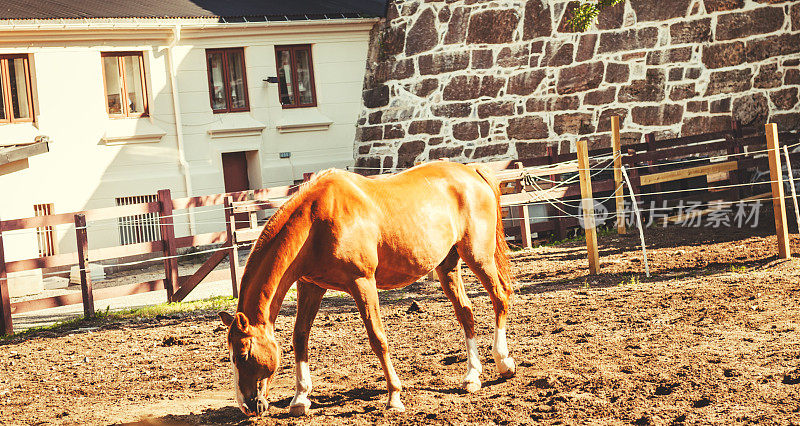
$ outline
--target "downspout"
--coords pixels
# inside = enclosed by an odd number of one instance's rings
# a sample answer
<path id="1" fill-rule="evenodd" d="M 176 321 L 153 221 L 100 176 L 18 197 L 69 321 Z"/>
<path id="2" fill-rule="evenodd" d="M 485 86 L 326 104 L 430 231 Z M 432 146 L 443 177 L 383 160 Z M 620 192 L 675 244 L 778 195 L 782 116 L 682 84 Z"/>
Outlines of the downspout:
<path id="1" fill-rule="evenodd" d="M 193 192 L 189 167 L 185 154 L 181 113 L 176 80 L 177 74 L 173 56 L 173 49 L 180 39 L 181 25 L 176 25 L 173 29 L 173 37 L 167 49 L 167 57 L 175 122 L 176 135 L 178 155 L 184 181 L 187 197 L 193 197 Z M 196 235 L 196 230 L 194 214 L 194 209 L 189 206 L 189 219 L 190 235 Z"/>

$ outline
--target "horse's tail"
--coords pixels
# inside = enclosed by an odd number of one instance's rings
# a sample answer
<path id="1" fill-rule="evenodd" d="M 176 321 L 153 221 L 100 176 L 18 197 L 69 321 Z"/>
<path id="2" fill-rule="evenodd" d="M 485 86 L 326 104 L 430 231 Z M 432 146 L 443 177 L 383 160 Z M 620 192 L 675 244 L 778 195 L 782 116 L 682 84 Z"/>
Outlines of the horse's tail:
<path id="1" fill-rule="evenodd" d="M 513 279 L 510 270 L 510 265 L 508 255 L 509 249 L 505 239 L 504 229 L 502 219 L 502 212 L 500 202 L 500 195 L 501 195 L 499 183 L 487 167 L 477 164 L 470 164 L 474 169 L 492 189 L 495 195 L 497 209 L 496 238 L 496 244 L 494 256 L 499 278 L 504 291 L 509 296 L 513 294 L 512 281 Z"/>

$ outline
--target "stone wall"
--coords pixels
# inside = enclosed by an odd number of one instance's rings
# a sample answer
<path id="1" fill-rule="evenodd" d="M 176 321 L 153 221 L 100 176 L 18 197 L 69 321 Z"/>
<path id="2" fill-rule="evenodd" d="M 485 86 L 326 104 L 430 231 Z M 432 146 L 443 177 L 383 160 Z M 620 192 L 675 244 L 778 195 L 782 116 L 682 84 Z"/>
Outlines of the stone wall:
<path id="1" fill-rule="evenodd" d="M 782 130 L 800 128 L 798 93 L 800 80 L 800 2 L 771 0 L 631 0 L 602 12 L 596 25 L 586 33 L 575 33 L 566 27 L 566 16 L 578 3 L 553 0 L 507 1 L 395 0 L 389 6 L 387 20 L 374 28 L 355 146 L 356 166 L 369 173 L 407 167 L 418 161 L 447 157 L 462 162 L 545 155 L 547 144 L 557 144 L 561 153 L 574 150 L 574 140 L 588 138 L 592 147 L 609 146 L 610 115 L 620 115 L 624 144 L 639 141 L 644 133 L 657 132 L 659 136 L 696 134 L 729 128 L 732 115 L 747 126 L 776 121 Z"/>

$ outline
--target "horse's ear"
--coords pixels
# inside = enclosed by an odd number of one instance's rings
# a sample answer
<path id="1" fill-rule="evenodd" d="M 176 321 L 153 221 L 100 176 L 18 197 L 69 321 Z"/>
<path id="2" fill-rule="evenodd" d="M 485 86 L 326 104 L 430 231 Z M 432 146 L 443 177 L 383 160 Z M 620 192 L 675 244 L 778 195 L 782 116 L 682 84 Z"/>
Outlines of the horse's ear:
<path id="1" fill-rule="evenodd" d="M 234 318 L 228 313 L 224 311 L 218 313 L 225 326 L 228 327 L 233 323 Z"/>
<path id="2" fill-rule="evenodd" d="M 237 329 L 238 327 L 242 332 L 246 332 L 246 331 L 249 326 L 249 322 L 247 318 L 243 313 L 239 312 L 238 311 L 235 317 Z"/>

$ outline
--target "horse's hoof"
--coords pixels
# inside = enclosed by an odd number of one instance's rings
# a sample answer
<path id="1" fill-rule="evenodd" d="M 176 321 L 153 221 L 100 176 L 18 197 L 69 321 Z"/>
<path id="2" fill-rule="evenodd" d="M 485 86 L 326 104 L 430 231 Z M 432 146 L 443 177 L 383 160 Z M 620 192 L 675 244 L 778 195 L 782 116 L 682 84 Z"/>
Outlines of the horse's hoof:
<path id="1" fill-rule="evenodd" d="M 298 405 L 290 406 L 290 415 L 295 417 L 299 417 L 308 415 L 310 411 L 310 406 L 304 405 L 300 404 L 302 405 Z"/>
<path id="2" fill-rule="evenodd" d="M 387 405 L 387 411 L 391 412 L 400 413 L 405 412 L 405 408 L 402 404 L 396 405 Z"/>
<path id="3" fill-rule="evenodd" d="M 480 390 L 481 388 L 481 383 L 479 382 L 464 382 L 462 385 L 467 392 L 470 393 L 474 393 Z"/>
<path id="4" fill-rule="evenodd" d="M 510 378 L 514 376 L 516 372 L 516 368 L 515 363 L 513 358 L 508 357 L 498 362 L 498 371 L 501 377 L 506 379 Z"/>

